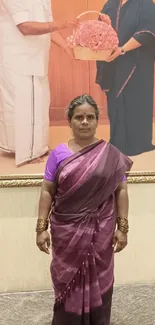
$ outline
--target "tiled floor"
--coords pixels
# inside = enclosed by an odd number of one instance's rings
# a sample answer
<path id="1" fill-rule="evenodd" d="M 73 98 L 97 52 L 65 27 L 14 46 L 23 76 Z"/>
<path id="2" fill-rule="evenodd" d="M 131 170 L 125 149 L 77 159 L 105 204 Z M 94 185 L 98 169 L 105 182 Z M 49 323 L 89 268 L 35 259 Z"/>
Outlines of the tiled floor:
<path id="1" fill-rule="evenodd" d="M 116 286 L 113 301 L 113 307 L 112 314 L 111 325 L 155 325 L 155 285 L 135 285 L 131 286 Z M 51 325 L 52 309 L 53 299 L 52 292 L 45 292 L 23 293 L 6 295 L 0 294 L 0 325 Z"/>

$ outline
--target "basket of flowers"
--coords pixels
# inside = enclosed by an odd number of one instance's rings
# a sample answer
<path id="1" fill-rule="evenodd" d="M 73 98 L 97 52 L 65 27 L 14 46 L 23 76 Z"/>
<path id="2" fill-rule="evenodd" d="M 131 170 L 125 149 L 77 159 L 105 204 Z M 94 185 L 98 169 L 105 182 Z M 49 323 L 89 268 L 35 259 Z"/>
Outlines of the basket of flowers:
<path id="1" fill-rule="evenodd" d="M 112 52 L 117 49 L 119 43 L 117 33 L 113 28 L 109 16 L 100 13 L 96 11 L 87 11 L 80 14 L 77 18 L 79 19 L 86 14 L 95 13 L 99 16 L 100 19 L 94 20 L 87 20 L 79 23 L 79 25 L 67 39 L 67 43 L 69 47 L 73 49 L 74 53 L 75 59 L 82 60 L 97 60 L 106 61 Z"/>

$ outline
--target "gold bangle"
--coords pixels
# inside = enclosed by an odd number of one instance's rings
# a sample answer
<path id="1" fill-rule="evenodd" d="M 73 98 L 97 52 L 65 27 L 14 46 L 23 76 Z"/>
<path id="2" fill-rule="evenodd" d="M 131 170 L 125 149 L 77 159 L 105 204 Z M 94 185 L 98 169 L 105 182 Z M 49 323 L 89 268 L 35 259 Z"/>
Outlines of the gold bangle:
<path id="1" fill-rule="evenodd" d="M 48 229 L 49 220 L 47 219 L 43 219 L 39 218 L 37 221 L 36 230 L 37 233 L 45 231 Z"/>
<path id="2" fill-rule="evenodd" d="M 129 230 L 129 226 L 128 221 L 126 218 L 122 218 L 118 217 L 117 220 L 118 230 L 119 230 L 124 233 L 127 234 Z"/>

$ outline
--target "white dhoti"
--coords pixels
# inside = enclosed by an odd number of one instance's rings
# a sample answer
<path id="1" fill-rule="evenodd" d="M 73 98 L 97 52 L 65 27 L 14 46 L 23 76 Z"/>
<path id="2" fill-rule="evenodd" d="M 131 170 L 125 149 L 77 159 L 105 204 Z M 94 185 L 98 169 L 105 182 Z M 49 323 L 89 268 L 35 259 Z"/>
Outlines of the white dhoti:
<path id="1" fill-rule="evenodd" d="M 18 0 L 0 0 L 0 150 L 4 150 L 8 152 L 14 152 L 16 164 L 17 165 L 30 161 L 45 154 L 48 150 L 49 116 L 49 108 L 50 100 L 48 80 L 47 76 L 48 72 L 49 53 L 51 40 L 50 34 L 40 35 L 28 35 L 24 36 L 18 29 L 18 25 L 25 22 L 33 22 L 33 21 L 45 23 L 52 21 L 51 0 L 28 0 L 24 1 Z"/>
<path id="2" fill-rule="evenodd" d="M 30 161 L 45 154 L 48 150 L 49 138 L 49 109 L 50 99 L 48 77 L 28 76 L 19 75 L 13 72 L 7 67 L 3 65 L 0 65 L 0 149 L 9 152 L 15 152 L 15 160 L 17 165 Z"/>

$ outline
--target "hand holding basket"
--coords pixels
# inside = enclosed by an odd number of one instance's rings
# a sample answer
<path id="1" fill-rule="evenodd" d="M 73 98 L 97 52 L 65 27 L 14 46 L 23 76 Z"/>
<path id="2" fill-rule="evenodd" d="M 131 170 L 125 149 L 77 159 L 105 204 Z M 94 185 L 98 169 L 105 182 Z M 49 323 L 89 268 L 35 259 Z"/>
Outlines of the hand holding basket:
<path id="1" fill-rule="evenodd" d="M 75 59 L 82 60 L 97 60 L 106 61 L 110 55 L 118 46 L 118 38 L 116 33 L 114 29 L 112 28 L 110 18 L 106 15 L 100 13 L 96 11 L 88 11 L 81 14 L 77 17 L 79 19 L 86 14 L 93 13 L 99 14 L 100 20 L 91 20 L 80 23 L 78 27 L 74 30 L 72 36 L 68 37 L 67 42 L 69 47 L 73 48 Z"/>

